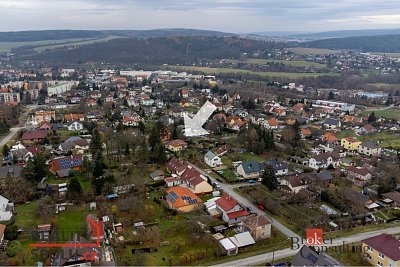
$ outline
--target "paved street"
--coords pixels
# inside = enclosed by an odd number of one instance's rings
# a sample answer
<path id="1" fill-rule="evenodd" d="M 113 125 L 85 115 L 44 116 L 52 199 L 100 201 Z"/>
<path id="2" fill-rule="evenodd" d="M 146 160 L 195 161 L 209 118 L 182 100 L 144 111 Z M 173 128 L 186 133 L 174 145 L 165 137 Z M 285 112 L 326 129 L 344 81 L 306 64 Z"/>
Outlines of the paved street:
<path id="1" fill-rule="evenodd" d="M 18 127 L 14 128 L 11 128 L 10 131 L 7 136 L 4 137 L 0 142 L 0 146 L 3 146 L 4 145 L 13 138 L 13 137 L 19 130 L 25 128 L 23 127 Z"/>
<path id="2" fill-rule="evenodd" d="M 205 176 L 209 178 L 212 182 L 218 182 L 220 185 L 222 190 L 226 192 L 245 206 L 251 208 L 259 213 L 263 213 L 264 214 L 265 212 L 260 210 L 257 206 L 246 198 L 237 193 L 234 189 L 235 186 L 230 185 L 219 182 L 217 180 L 210 176 L 204 171 L 200 168 L 192 164 L 193 167 L 195 168 Z M 289 238 L 293 237 L 297 237 L 300 238 L 300 236 L 289 229 L 282 224 L 275 220 L 269 216 L 268 217 L 272 222 L 272 226 L 274 227 L 283 234 Z"/>

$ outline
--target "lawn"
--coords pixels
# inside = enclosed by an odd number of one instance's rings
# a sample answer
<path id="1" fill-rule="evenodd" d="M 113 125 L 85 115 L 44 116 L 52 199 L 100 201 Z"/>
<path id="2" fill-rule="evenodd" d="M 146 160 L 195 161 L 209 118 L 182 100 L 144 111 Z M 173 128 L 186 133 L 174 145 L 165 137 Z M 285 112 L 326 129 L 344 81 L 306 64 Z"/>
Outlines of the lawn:
<path id="1" fill-rule="evenodd" d="M 267 160 L 261 156 L 254 154 L 250 152 L 246 152 L 244 153 L 236 154 L 238 159 L 241 161 L 254 161 L 261 162 Z"/>
<path id="2" fill-rule="evenodd" d="M 339 140 L 346 137 L 355 137 L 356 135 L 354 131 L 349 129 L 345 130 L 344 130 L 339 133 L 335 135 Z"/>
<path id="3" fill-rule="evenodd" d="M 373 112 L 374 112 L 376 117 L 383 117 L 389 119 L 393 119 L 397 120 L 400 119 L 400 109 L 396 108 L 389 108 L 391 109 L 383 110 L 372 110 L 364 111 L 360 114 L 363 115 L 363 116 L 371 114 Z"/>
<path id="4" fill-rule="evenodd" d="M 369 140 L 376 142 L 382 147 L 387 148 L 400 148 L 400 140 L 399 135 L 394 133 L 388 132 L 378 132 L 373 134 L 360 137 L 360 140 L 364 141 Z"/>
<path id="5" fill-rule="evenodd" d="M 65 242 L 68 241 L 73 233 L 78 233 L 81 235 L 85 236 L 87 227 L 86 221 L 86 217 L 90 212 L 89 210 L 82 207 L 76 207 L 76 208 L 68 211 L 62 212 L 56 215 L 57 225 L 58 229 L 59 241 Z"/>
<path id="6" fill-rule="evenodd" d="M 323 49 L 313 48 L 293 47 L 295 48 L 288 48 L 286 49 L 296 54 L 303 55 L 315 55 L 332 54 L 336 54 L 342 52 L 338 50 Z"/>
<path id="7" fill-rule="evenodd" d="M 34 225 L 42 223 L 42 222 L 41 218 L 35 218 L 34 213 L 35 210 L 38 204 L 38 202 L 36 201 L 32 201 L 26 204 L 19 204 L 15 206 L 15 210 L 17 215 L 15 216 L 15 220 L 14 224 L 25 229 Z"/>
<path id="8" fill-rule="evenodd" d="M 362 259 L 362 252 L 360 252 L 361 243 L 353 243 L 353 244 L 349 244 L 348 247 L 349 248 L 347 251 L 347 246 L 345 251 L 342 251 L 338 249 L 335 251 L 333 250 L 328 252 L 328 254 L 338 260 L 338 261 L 346 266 L 370 266 L 368 262 L 367 262 Z M 354 252 L 353 250 L 353 246 L 354 244 Z"/>
<path id="9" fill-rule="evenodd" d="M 238 180 L 237 176 L 236 175 L 232 170 L 226 169 L 224 170 L 223 171 L 222 177 L 228 182 L 233 182 Z"/>
<path id="10" fill-rule="evenodd" d="M 335 73 L 300 73 L 278 72 L 262 72 L 242 69 L 224 68 L 199 67 L 193 66 L 169 66 L 172 68 L 177 70 L 188 71 L 197 71 L 212 75 L 216 75 L 233 73 L 236 75 L 245 74 L 252 75 L 256 75 L 265 78 L 276 77 L 280 78 L 297 79 L 307 77 L 331 76 L 339 76 Z"/>
<path id="11" fill-rule="evenodd" d="M 384 223 L 373 225 L 368 225 L 355 227 L 347 230 L 346 230 L 327 232 L 324 233 L 324 237 L 327 239 L 334 238 L 351 236 L 365 232 L 387 229 L 388 228 L 400 226 L 400 223 L 396 222 L 392 222 L 394 223 Z"/>

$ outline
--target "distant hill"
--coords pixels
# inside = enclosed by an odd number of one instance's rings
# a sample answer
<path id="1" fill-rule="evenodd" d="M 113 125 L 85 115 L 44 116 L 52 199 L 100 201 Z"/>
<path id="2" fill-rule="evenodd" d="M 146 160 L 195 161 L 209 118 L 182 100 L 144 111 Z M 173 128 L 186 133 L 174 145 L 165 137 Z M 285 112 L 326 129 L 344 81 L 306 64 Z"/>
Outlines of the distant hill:
<path id="1" fill-rule="evenodd" d="M 332 31 L 312 33 L 298 34 L 290 34 L 285 36 L 289 38 L 308 39 L 325 39 L 334 38 L 357 37 L 371 36 L 386 35 L 396 35 L 400 34 L 400 29 L 369 29 L 365 30 L 344 30 Z"/>
<path id="2" fill-rule="evenodd" d="M 107 35 L 99 31 L 77 30 L 45 30 L 41 31 L 29 31 L 7 32 L 0 32 L 0 42 L 29 42 L 38 41 L 55 40 L 74 39 L 99 38 L 104 37 Z"/>
<path id="3" fill-rule="evenodd" d="M 220 37 L 233 36 L 237 36 L 237 34 L 206 30 L 191 29 L 177 28 L 170 29 L 164 29 L 142 30 L 104 30 L 100 32 L 110 35 L 127 37 L 140 38 L 162 37 L 177 36 L 216 36 Z"/>
<path id="4" fill-rule="evenodd" d="M 23 58 L 44 61 L 50 63 L 57 63 L 61 62 L 73 64 L 89 62 L 105 62 L 117 64 L 190 64 L 202 59 L 237 58 L 244 52 L 250 53 L 254 51 L 263 50 L 270 48 L 282 48 L 286 45 L 281 43 L 252 40 L 235 37 L 195 36 L 181 36 L 179 37 L 160 37 L 144 39 L 132 38 L 125 38 L 115 39 L 107 42 L 90 44 L 71 49 L 62 48 L 44 52 L 43 53 Z"/>
<path id="5" fill-rule="evenodd" d="M 321 40 L 317 40 L 301 44 L 302 46 L 314 48 L 333 49 L 344 49 L 357 50 L 369 52 L 377 52 L 396 53 L 400 52 L 400 34 L 398 35 L 386 35 L 370 36 L 352 37 L 340 38 L 336 38 Z"/>
<path id="6" fill-rule="evenodd" d="M 5 32 L 0 32 L 0 42 L 29 42 L 38 41 L 55 40 L 78 39 L 101 38 L 112 35 L 113 36 L 129 37 L 142 38 L 176 36 L 217 36 L 221 37 L 228 36 L 236 36 L 236 34 L 214 31 L 190 29 L 156 29 L 152 30 L 104 30 L 100 31 L 82 30 L 53 30 L 31 31 Z"/>

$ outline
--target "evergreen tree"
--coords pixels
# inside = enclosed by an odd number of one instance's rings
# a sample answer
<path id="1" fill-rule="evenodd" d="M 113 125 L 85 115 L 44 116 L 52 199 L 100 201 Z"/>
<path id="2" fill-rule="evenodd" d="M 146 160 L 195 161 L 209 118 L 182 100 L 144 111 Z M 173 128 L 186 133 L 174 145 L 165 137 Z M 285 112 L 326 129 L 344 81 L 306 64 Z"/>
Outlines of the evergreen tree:
<path id="1" fill-rule="evenodd" d="M 96 155 L 98 152 L 102 153 L 103 149 L 103 145 L 102 143 L 100 134 L 98 130 L 96 128 L 93 132 L 90 145 L 89 148 L 90 152 L 92 155 Z"/>
<path id="2" fill-rule="evenodd" d="M 275 170 L 271 164 L 267 164 L 264 171 L 262 175 L 262 184 L 264 184 L 268 189 L 272 191 L 277 189 L 278 185 L 278 181 L 276 177 Z"/>
<path id="3" fill-rule="evenodd" d="M 145 139 L 144 138 L 140 145 L 139 152 L 139 158 L 140 162 L 145 163 L 147 163 L 149 159 L 149 150 L 148 145 Z"/>
<path id="4" fill-rule="evenodd" d="M 27 180 L 30 181 L 35 181 L 37 176 L 36 172 L 35 171 L 35 166 L 32 160 L 28 160 L 28 161 L 26 165 L 22 170 L 22 177 Z"/>
<path id="5" fill-rule="evenodd" d="M 376 118 L 374 110 L 369 116 L 368 119 L 368 123 L 372 123 L 376 122 Z"/>
<path id="6" fill-rule="evenodd" d="M 68 184 L 68 197 L 71 199 L 76 199 L 80 197 L 82 193 L 82 189 L 81 185 L 79 181 L 76 177 L 72 177 L 74 178 L 71 178 Z"/>
<path id="7" fill-rule="evenodd" d="M 34 158 L 33 163 L 35 168 L 36 178 L 35 176 L 35 181 L 40 181 L 45 177 L 47 176 L 47 170 L 46 160 L 44 156 L 43 155 L 39 153 Z"/>
<path id="8" fill-rule="evenodd" d="M 4 158 L 8 157 L 10 152 L 10 149 L 8 145 L 6 143 L 3 147 L 2 152 Z"/>

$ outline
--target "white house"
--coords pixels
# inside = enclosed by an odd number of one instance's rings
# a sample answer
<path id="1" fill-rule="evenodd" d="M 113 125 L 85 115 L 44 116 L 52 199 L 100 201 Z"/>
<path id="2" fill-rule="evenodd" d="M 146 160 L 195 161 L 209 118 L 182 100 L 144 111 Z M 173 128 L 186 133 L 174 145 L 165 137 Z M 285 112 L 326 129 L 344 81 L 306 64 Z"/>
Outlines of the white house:
<path id="1" fill-rule="evenodd" d="M 309 167 L 316 170 L 326 168 L 330 165 L 333 164 L 333 159 L 330 153 L 321 153 L 323 154 L 316 155 L 309 160 Z"/>
<path id="2" fill-rule="evenodd" d="M 11 202 L 6 198 L 0 195 L 0 221 L 8 221 L 11 219 L 13 215 L 14 207 L 13 203 L 9 203 Z"/>
<path id="3" fill-rule="evenodd" d="M 209 151 L 205 154 L 204 159 L 205 163 L 209 166 L 212 167 L 216 167 L 223 164 L 222 163 L 221 158 L 215 154 L 211 151 Z"/>
<path id="4" fill-rule="evenodd" d="M 357 150 L 359 154 L 365 155 L 368 156 L 379 156 L 381 153 L 381 149 L 376 143 L 369 141 L 365 141 L 359 145 Z"/>
<path id="5" fill-rule="evenodd" d="M 83 124 L 79 122 L 75 121 L 76 122 L 73 122 L 67 127 L 69 131 L 78 131 L 83 129 Z"/>

